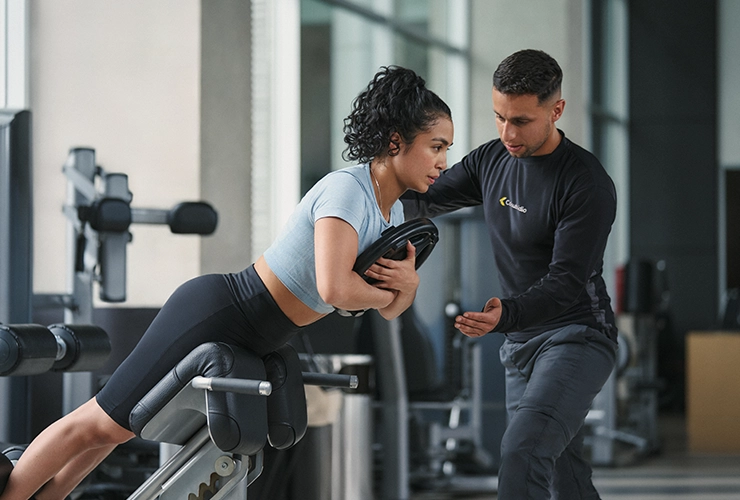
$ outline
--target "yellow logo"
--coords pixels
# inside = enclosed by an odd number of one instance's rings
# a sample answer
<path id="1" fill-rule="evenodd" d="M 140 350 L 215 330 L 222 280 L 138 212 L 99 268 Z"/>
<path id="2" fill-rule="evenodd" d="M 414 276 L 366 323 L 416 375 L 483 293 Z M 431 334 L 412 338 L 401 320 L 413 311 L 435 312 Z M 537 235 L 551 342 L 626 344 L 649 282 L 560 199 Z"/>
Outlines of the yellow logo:
<path id="1" fill-rule="evenodd" d="M 522 213 L 526 213 L 527 212 L 527 208 L 514 203 L 507 198 L 509 197 L 502 197 L 499 201 L 502 206 L 507 206 Z"/>

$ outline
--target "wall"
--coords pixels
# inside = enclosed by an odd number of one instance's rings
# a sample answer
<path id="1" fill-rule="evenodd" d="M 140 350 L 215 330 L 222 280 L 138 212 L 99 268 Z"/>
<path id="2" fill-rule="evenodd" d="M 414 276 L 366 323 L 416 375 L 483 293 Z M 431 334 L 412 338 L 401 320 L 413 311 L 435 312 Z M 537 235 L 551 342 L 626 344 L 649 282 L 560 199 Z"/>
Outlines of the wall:
<path id="1" fill-rule="evenodd" d="M 719 105 L 718 109 L 719 117 L 719 162 L 722 167 L 732 166 L 740 168 L 740 121 L 740 101 L 737 97 L 737 90 L 740 86 L 740 66 L 738 54 L 740 50 L 740 32 L 737 28 L 737 24 L 740 19 L 740 3 L 735 0 L 718 0 L 717 8 L 719 53 L 718 58 L 719 64 L 718 71 Z"/>
<path id="2" fill-rule="evenodd" d="M 585 49 L 587 40 L 586 17 L 582 0 L 537 0 L 524 2 L 516 0 L 473 0 L 471 19 L 472 69 L 471 112 L 471 148 L 497 137 L 491 103 L 492 75 L 501 60 L 517 50 L 530 48 L 544 50 L 556 59 L 564 72 L 562 96 L 566 101 L 566 109 L 558 125 L 572 141 L 587 147 L 587 74 Z"/>
<path id="3" fill-rule="evenodd" d="M 65 290 L 65 222 L 61 209 L 65 199 L 66 181 L 60 170 L 71 147 L 86 146 L 96 149 L 97 163 L 109 171 L 129 174 L 129 189 L 134 193 L 133 206 L 145 208 L 168 208 L 180 201 L 200 198 L 200 2 L 196 0 L 101 2 L 94 0 L 70 0 L 63 2 L 32 2 L 30 17 L 30 106 L 33 113 L 35 226 L 34 289 L 35 293 L 58 293 Z M 128 306 L 159 306 L 177 285 L 200 272 L 199 238 L 194 236 L 172 236 L 164 226 L 132 226 L 133 242 L 128 247 Z"/>
<path id="4" fill-rule="evenodd" d="M 717 285 L 718 194 L 717 185 L 717 124 L 716 1 L 679 3 L 664 0 L 648 2 L 629 2 L 630 166 L 630 254 L 633 259 L 665 260 L 670 303 L 659 339 L 660 367 L 669 367 L 661 373 L 672 387 L 683 382 L 683 337 L 688 330 L 712 328 L 716 323 L 718 310 Z"/>
<path id="5" fill-rule="evenodd" d="M 737 139 L 740 135 L 740 101 L 737 97 L 737 90 L 740 86 L 740 63 L 738 63 L 738 51 L 740 47 L 740 33 L 735 26 L 740 18 L 740 2 L 733 0 L 719 0 L 718 5 L 718 91 L 719 139 L 718 144 L 720 172 L 719 185 L 720 211 L 719 266 L 719 296 L 725 299 L 725 290 L 740 286 L 740 220 L 738 207 L 740 207 L 740 191 L 736 188 L 740 174 L 740 143 Z M 724 299 L 719 307 L 724 307 Z"/>
<path id="6" fill-rule="evenodd" d="M 214 235 L 201 239 L 201 272 L 238 272 L 251 262 L 251 173 L 252 136 L 251 119 L 251 46 L 250 3 L 242 0 L 220 0 L 216 2 L 201 0 L 202 13 L 201 28 L 202 33 L 200 127 L 201 141 L 200 162 L 201 196 L 212 203 L 219 212 L 219 227 Z"/>

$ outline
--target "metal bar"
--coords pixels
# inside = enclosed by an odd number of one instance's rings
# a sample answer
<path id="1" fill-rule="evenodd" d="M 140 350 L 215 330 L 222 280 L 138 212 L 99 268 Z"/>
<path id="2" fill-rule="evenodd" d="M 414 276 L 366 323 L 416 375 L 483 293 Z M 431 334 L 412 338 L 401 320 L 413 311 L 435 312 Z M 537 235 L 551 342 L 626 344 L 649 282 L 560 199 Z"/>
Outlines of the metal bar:
<path id="1" fill-rule="evenodd" d="M 162 485 L 167 481 L 183 467 L 204 445 L 210 441 L 210 437 L 207 426 L 204 426 L 189 442 L 164 465 L 148 478 L 132 495 L 128 497 L 128 500 L 142 500 L 153 499 L 160 495 L 162 491 Z"/>
<path id="2" fill-rule="evenodd" d="M 169 211 L 170 210 L 158 209 L 131 208 L 132 223 L 145 224 L 155 224 L 162 225 L 160 224 L 168 225 Z"/>
<path id="3" fill-rule="evenodd" d="M 368 313 L 371 319 L 373 335 L 377 354 L 376 358 L 377 374 L 383 400 L 382 416 L 383 422 L 382 444 L 383 448 L 383 478 L 381 499 L 386 500 L 407 500 L 409 496 L 409 456 L 408 399 L 401 340 L 400 321 L 396 319 L 389 322 L 382 318 L 377 311 L 373 310 Z"/>
<path id="4" fill-rule="evenodd" d="M 269 396 L 272 390 L 272 386 L 270 382 L 266 381 L 246 379 L 232 379 L 220 377 L 212 377 L 210 378 L 198 376 L 193 378 L 191 382 L 192 387 L 196 389 L 203 389 L 216 392 L 232 392 L 251 395 L 256 395 Z"/>
<path id="5" fill-rule="evenodd" d="M 33 309 L 52 309 L 59 308 L 76 309 L 77 305 L 74 296 L 70 294 L 33 294 Z"/>
<path id="6" fill-rule="evenodd" d="M 63 165 L 63 171 L 67 178 L 74 186 L 75 190 L 85 197 L 88 202 L 91 202 L 95 200 L 97 196 L 97 192 L 92 181 L 76 169 L 74 163 L 69 161 Z M 70 155 L 70 158 L 74 158 L 74 155 Z"/>
<path id="7" fill-rule="evenodd" d="M 358 377 L 354 375 L 331 374 L 312 372 L 302 372 L 304 384 L 309 385 L 329 387 L 338 387 L 356 389 L 359 384 Z"/>

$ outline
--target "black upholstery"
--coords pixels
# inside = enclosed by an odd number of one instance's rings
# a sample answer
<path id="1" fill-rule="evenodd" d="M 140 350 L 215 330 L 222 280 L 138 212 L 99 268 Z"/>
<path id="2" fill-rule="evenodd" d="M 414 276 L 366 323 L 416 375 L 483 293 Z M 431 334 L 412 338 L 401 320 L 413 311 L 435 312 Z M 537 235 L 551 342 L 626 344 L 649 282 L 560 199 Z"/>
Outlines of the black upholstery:
<path id="1" fill-rule="evenodd" d="M 13 466 L 9 458 L 7 458 L 4 454 L 0 453 L 0 492 L 1 494 L 4 490 L 13 467 Z"/>
<path id="2" fill-rule="evenodd" d="M 207 422 L 211 438 L 216 446 L 223 451 L 251 455 L 260 451 L 265 445 L 267 433 L 267 419 L 266 398 L 262 396 L 253 396 L 228 392 L 216 392 L 206 391 L 206 403 L 203 408 L 183 408 L 172 421 L 172 434 L 179 437 L 175 440 L 169 440 L 166 434 L 159 436 L 158 440 L 175 444 L 184 444 L 181 439 L 183 426 L 192 429 L 192 435 Z M 133 409 L 129 418 L 132 431 L 140 436 L 146 425 L 196 376 L 238 378 L 265 380 L 266 374 L 263 362 L 255 353 L 223 343 L 206 343 L 196 348 L 163 378 Z"/>
<path id="3" fill-rule="evenodd" d="M 293 347 L 286 344 L 274 352 L 265 356 L 264 361 L 268 380 L 272 385 L 272 393 L 267 399 L 268 425 L 268 439 L 271 446 L 280 450 L 290 448 L 304 437 L 307 427 L 307 417 L 306 400 L 300 361 L 297 353 Z"/>
<path id="4" fill-rule="evenodd" d="M 442 376 L 431 337 L 412 306 L 402 313 L 400 317 L 401 327 L 401 339 L 407 386 L 408 397 L 410 401 L 438 402 L 443 401 L 450 401 L 460 392 L 459 381 L 452 379 L 458 376 L 459 366 L 448 366 L 453 363 L 458 364 L 459 352 L 450 345 L 445 345 L 445 370 L 447 377 Z M 463 336 L 458 331 L 455 335 Z"/>
<path id="5" fill-rule="evenodd" d="M 0 324 L 0 376 L 12 375 L 20 376 L 40 374 L 50 370 L 54 363 L 57 352 L 57 343 L 54 336 L 47 327 L 36 324 L 22 324 L 6 325 Z"/>

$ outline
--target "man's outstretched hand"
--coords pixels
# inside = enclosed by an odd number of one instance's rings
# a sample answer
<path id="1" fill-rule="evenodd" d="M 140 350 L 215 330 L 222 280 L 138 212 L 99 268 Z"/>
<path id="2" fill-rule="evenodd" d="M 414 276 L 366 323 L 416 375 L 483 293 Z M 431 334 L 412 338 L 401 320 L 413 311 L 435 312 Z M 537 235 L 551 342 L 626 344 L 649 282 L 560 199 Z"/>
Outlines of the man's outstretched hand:
<path id="1" fill-rule="evenodd" d="M 454 326 L 465 335 L 474 338 L 481 337 L 492 331 L 496 326 L 500 320 L 502 309 L 500 298 L 493 297 L 487 301 L 482 312 L 476 312 L 468 311 L 456 317 Z"/>

